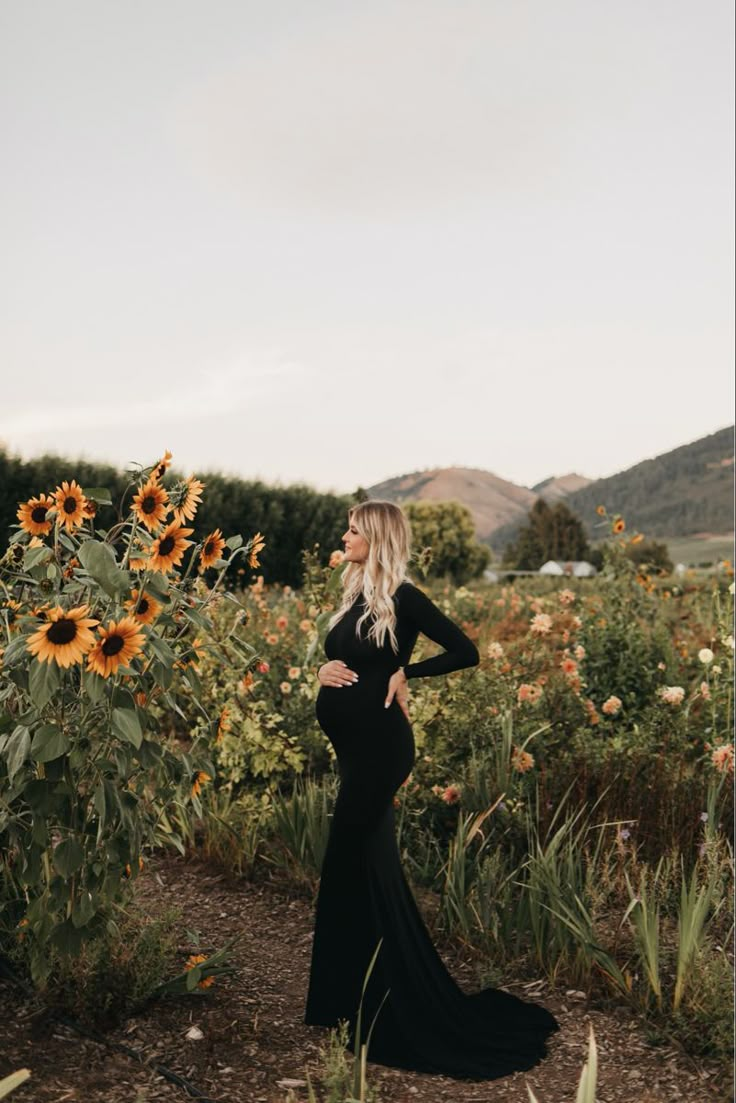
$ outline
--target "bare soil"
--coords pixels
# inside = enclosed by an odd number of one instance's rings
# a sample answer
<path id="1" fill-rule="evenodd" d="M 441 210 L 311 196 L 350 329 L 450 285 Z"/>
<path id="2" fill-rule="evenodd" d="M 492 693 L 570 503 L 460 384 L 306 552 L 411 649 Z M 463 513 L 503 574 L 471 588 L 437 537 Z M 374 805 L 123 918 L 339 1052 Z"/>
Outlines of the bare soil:
<path id="1" fill-rule="evenodd" d="M 307 1103 L 306 1070 L 319 1090 L 320 1049 L 329 1031 L 302 1023 L 312 937 L 313 899 L 277 882 L 233 882 L 200 862 L 167 858 L 151 864 L 138 882 L 139 895 L 151 910 L 174 903 L 185 908 L 184 925 L 199 930 L 206 947 L 217 948 L 237 934 L 234 958 L 238 973 L 220 980 L 200 996 L 157 1002 L 105 1034 L 106 1040 L 133 1048 L 141 1060 L 84 1037 L 49 1018 L 37 1004 L 15 988 L 0 981 L 0 1076 L 25 1066 L 32 1070 L 32 1078 L 12 1095 L 13 1103 L 97 1103 L 171 1103 L 191 1098 L 182 1087 L 171 1083 L 150 1067 L 155 1061 L 190 1081 L 206 1099 L 220 1103 L 283 1103 L 291 1085 L 298 1103 Z M 624 1008 L 595 1009 L 582 994 L 551 989 L 541 980 L 507 986 L 518 994 L 545 1003 L 557 1017 L 562 1028 L 549 1042 L 549 1056 L 532 1071 L 493 1081 L 467 1081 L 390 1069 L 368 1062 L 369 1081 L 381 1103 L 529 1103 L 527 1083 L 542 1103 L 574 1103 L 579 1075 L 586 1054 L 589 1026 L 592 1022 L 599 1050 L 598 1103 L 715 1103 L 732 1099 L 727 1072 L 713 1062 L 693 1062 L 675 1046 L 652 1044 L 641 1021 Z M 477 987 L 475 962 L 464 947 L 437 944 L 459 985 L 470 992 Z M 418 896 L 429 923 L 432 897 Z M 193 1025 L 202 1032 L 199 1041 L 186 1038 Z"/>

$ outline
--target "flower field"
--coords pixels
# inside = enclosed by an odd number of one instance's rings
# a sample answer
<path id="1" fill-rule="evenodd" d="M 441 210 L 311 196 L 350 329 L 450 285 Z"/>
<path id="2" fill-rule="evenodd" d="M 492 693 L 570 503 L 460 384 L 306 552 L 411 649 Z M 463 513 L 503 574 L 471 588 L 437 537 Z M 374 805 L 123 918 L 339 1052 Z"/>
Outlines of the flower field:
<path id="1" fill-rule="evenodd" d="M 268 554 L 268 533 L 226 536 L 216 527 L 201 540 L 191 539 L 206 485 L 196 478 L 170 480 L 170 454 L 135 474 L 122 504 L 71 479 L 18 504 L 18 526 L 0 562 L 0 954 L 41 993 L 83 1015 L 103 969 L 127 1010 L 148 999 L 193 993 L 213 998 L 231 967 L 227 945 L 204 953 L 194 944 L 183 949 L 163 919 L 154 932 L 136 908 L 136 881 L 152 855 L 170 850 L 252 882 L 274 877 L 301 893 L 316 886 L 337 781 L 331 749 L 313 716 L 322 641 L 340 590 L 341 552 L 322 563 L 316 549 L 304 549 L 302 587 L 263 583 L 258 558 Z M 733 572 L 728 564 L 706 580 L 691 574 L 677 580 L 637 566 L 624 553 L 641 536 L 602 512 L 609 534 L 603 572 L 594 579 L 526 578 L 511 585 L 423 583 L 418 559 L 413 577 L 478 644 L 481 666 L 444 677 L 412 680 L 409 704 L 416 745 L 415 767 L 393 802 L 405 869 L 416 888 L 437 896 L 437 932 L 473 948 L 490 983 L 542 974 L 551 985 L 582 989 L 602 1006 L 618 1002 L 634 1009 L 653 1034 L 676 1039 L 693 1055 L 727 1060 L 731 1045 L 733 953 Z M 123 944 L 140 946 L 137 970 L 126 966 L 128 996 L 109 974 Z M 414 657 L 431 654 L 435 645 L 421 639 Z M 225 574 L 243 580 L 237 592 L 225 587 Z"/>

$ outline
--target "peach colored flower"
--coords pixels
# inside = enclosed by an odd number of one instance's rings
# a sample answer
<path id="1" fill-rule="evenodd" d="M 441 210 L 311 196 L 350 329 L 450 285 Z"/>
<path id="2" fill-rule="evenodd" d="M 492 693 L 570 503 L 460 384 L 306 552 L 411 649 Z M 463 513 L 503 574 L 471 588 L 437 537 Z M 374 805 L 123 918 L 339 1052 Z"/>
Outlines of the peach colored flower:
<path id="1" fill-rule="evenodd" d="M 539 685 L 524 683 L 519 686 L 517 693 L 517 701 L 519 704 L 526 702 L 533 704 L 540 698 L 542 691 Z"/>
<path id="2" fill-rule="evenodd" d="M 288 617 L 282 615 L 277 618 L 276 623 L 276 627 L 280 630 L 284 630 L 288 625 Z"/>
<path id="3" fill-rule="evenodd" d="M 568 606 L 574 603 L 576 596 L 574 592 L 568 589 L 564 589 L 558 593 L 558 599 L 561 605 Z"/>
<path id="4" fill-rule="evenodd" d="M 449 785 L 442 791 L 441 798 L 446 804 L 453 804 L 459 801 L 461 792 L 459 786 L 455 785 Z"/>
<path id="5" fill-rule="evenodd" d="M 345 555 L 343 550 L 336 550 L 331 553 L 329 561 L 329 567 L 334 568 L 341 564 L 344 561 Z"/>
<path id="6" fill-rule="evenodd" d="M 578 667 L 576 661 L 568 657 L 563 659 L 560 666 L 564 674 L 569 675 L 573 675 L 577 673 Z"/>
<path id="7" fill-rule="evenodd" d="M 704 700 L 709 700 L 711 697 L 711 693 L 710 688 L 707 682 L 703 681 L 700 685 L 700 694 Z"/>
<path id="8" fill-rule="evenodd" d="M 503 657 L 504 653 L 502 645 L 498 641 L 489 642 L 487 649 L 487 657 L 493 659 L 499 659 Z"/>
<path id="9" fill-rule="evenodd" d="M 529 753 L 518 748 L 514 747 L 511 758 L 511 762 L 514 769 L 522 773 L 527 771 L 533 767 L 535 763 L 534 757 Z"/>
<path id="10" fill-rule="evenodd" d="M 720 771 L 724 773 L 734 773 L 734 749 L 733 744 L 726 744 L 712 750 L 711 759 L 714 766 Z"/>
<path id="11" fill-rule="evenodd" d="M 586 653 L 585 648 L 581 645 L 577 645 L 574 650 L 574 654 L 577 660 L 580 661 L 585 657 Z"/>
<path id="12" fill-rule="evenodd" d="M 280 689 L 283 694 L 290 694 L 292 691 L 292 686 L 290 682 L 286 681 L 282 681 L 280 684 Z"/>
<path id="13" fill-rule="evenodd" d="M 301 675 L 301 667 L 295 666 L 289 668 L 288 673 L 288 677 L 293 680 L 299 678 Z"/>
<path id="14" fill-rule="evenodd" d="M 611 695 L 604 703 L 601 710 L 605 715 L 613 716 L 617 715 L 623 705 L 621 699 L 614 695 Z"/>
<path id="15" fill-rule="evenodd" d="M 302 632 L 306 633 L 311 632 L 313 626 L 311 620 L 305 618 L 300 621 L 299 627 Z"/>
<path id="16" fill-rule="evenodd" d="M 530 628 L 531 632 L 541 635 L 546 635 L 550 633 L 552 628 L 552 618 L 549 614 L 541 613 L 537 613 L 532 619 L 530 623 Z"/>
<path id="17" fill-rule="evenodd" d="M 258 664 L 257 669 L 259 673 L 265 674 L 269 672 L 270 668 L 269 662 L 263 661 Z"/>
<path id="18" fill-rule="evenodd" d="M 664 686 L 659 689 L 658 692 L 664 702 L 674 706 L 681 705 L 685 695 L 685 691 L 683 687 L 677 686 Z"/>

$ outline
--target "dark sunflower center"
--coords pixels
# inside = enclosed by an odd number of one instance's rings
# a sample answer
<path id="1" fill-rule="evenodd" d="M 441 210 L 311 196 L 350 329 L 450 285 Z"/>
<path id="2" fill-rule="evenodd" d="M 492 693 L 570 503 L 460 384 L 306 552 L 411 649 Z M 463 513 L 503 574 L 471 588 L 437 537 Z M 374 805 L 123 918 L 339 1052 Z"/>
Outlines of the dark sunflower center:
<path id="1" fill-rule="evenodd" d="M 64 499 L 63 508 L 64 512 L 68 514 L 73 514 L 77 511 L 78 505 L 78 501 L 74 496 L 69 496 Z"/>
<path id="2" fill-rule="evenodd" d="M 125 642 L 124 638 L 119 635 L 109 635 L 104 641 L 101 648 L 103 654 L 107 657 L 111 657 L 116 655 L 123 649 Z"/>
<path id="3" fill-rule="evenodd" d="M 150 608 L 150 604 L 148 598 L 142 598 L 138 605 L 138 614 L 144 614 L 148 612 Z"/>
<path id="4" fill-rule="evenodd" d="M 175 540 L 173 536 L 168 536 L 159 542 L 159 547 L 158 554 L 163 557 L 167 556 L 174 550 L 175 544 Z"/>
<path id="5" fill-rule="evenodd" d="M 157 500 L 152 494 L 144 498 L 142 502 L 142 511 L 146 514 L 151 514 L 156 510 Z"/>
<path id="6" fill-rule="evenodd" d="M 210 541 L 205 544 L 204 552 L 205 556 L 209 557 L 214 554 L 215 545 L 213 541 Z"/>
<path id="7" fill-rule="evenodd" d="M 33 522 L 39 524 L 44 523 L 46 519 L 47 507 L 43 506 L 35 506 L 31 513 L 31 518 Z"/>
<path id="8" fill-rule="evenodd" d="M 63 618 L 52 623 L 48 631 L 47 636 L 48 641 L 57 646 L 62 646 L 71 642 L 75 639 L 78 629 L 77 622 L 71 619 Z"/>

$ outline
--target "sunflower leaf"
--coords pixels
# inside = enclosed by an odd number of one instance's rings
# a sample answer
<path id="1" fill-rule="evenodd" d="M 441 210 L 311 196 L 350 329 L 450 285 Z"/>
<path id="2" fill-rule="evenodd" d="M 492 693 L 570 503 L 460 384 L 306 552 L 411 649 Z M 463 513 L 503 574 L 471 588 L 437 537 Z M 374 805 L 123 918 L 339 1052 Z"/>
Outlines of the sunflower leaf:
<path id="1" fill-rule="evenodd" d="M 112 711 L 112 727 L 116 734 L 124 741 L 133 745 L 136 749 L 140 748 L 143 738 L 143 733 L 137 715 L 133 710 L 117 708 Z"/>
<path id="2" fill-rule="evenodd" d="M 225 541 L 225 545 L 231 550 L 236 550 L 243 545 L 243 537 L 240 535 L 235 535 L 230 537 Z"/>
<path id="3" fill-rule="evenodd" d="M 22 657 L 27 656 L 27 649 L 26 645 L 28 636 L 19 636 L 11 640 L 5 651 L 3 657 L 3 666 L 6 670 L 11 668 L 19 663 Z"/>
<path id="4" fill-rule="evenodd" d="M 31 749 L 31 756 L 35 761 L 46 763 L 60 757 L 68 751 L 70 745 L 66 736 L 62 730 L 54 725 L 43 725 L 34 734 Z"/>
<path id="5" fill-rule="evenodd" d="M 8 775 L 8 779 L 11 783 L 29 755 L 31 742 L 28 728 L 22 725 L 18 725 L 6 743 L 3 752 L 6 759 Z"/>
<path id="6" fill-rule="evenodd" d="M 84 859 L 84 851 L 78 840 L 68 837 L 56 846 L 53 853 L 53 865 L 60 875 L 66 879 L 71 876 L 82 866 Z"/>
<path id="7" fill-rule="evenodd" d="M 55 662 L 40 662 L 34 659 L 31 663 L 29 673 L 29 692 L 34 705 L 39 711 L 43 709 L 61 684 L 61 670 Z"/>
<path id="8" fill-rule="evenodd" d="M 43 547 L 29 547 L 25 552 L 23 565 L 25 570 L 29 570 L 38 565 L 44 563 L 53 558 L 53 549 L 44 545 Z"/>
<path id="9" fill-rule="evenodd" d="M 84 493 L 85 497 L 93 501 L 99 505 L 112 505 L 112 498 L 109 490 L 105 488 L 85 488 Z"/>
<path id="10" fill-rule="evenodd" d="M 78 553 L 80 561 L 87 572 L 102 588 L 111 597 L 115 597 L 119 593 L 127 589 L 129 585 L 129 575 L 117 566 L 112 548 L 108 545 L 95 540 L 88 540 L 80 546 Z"/>

